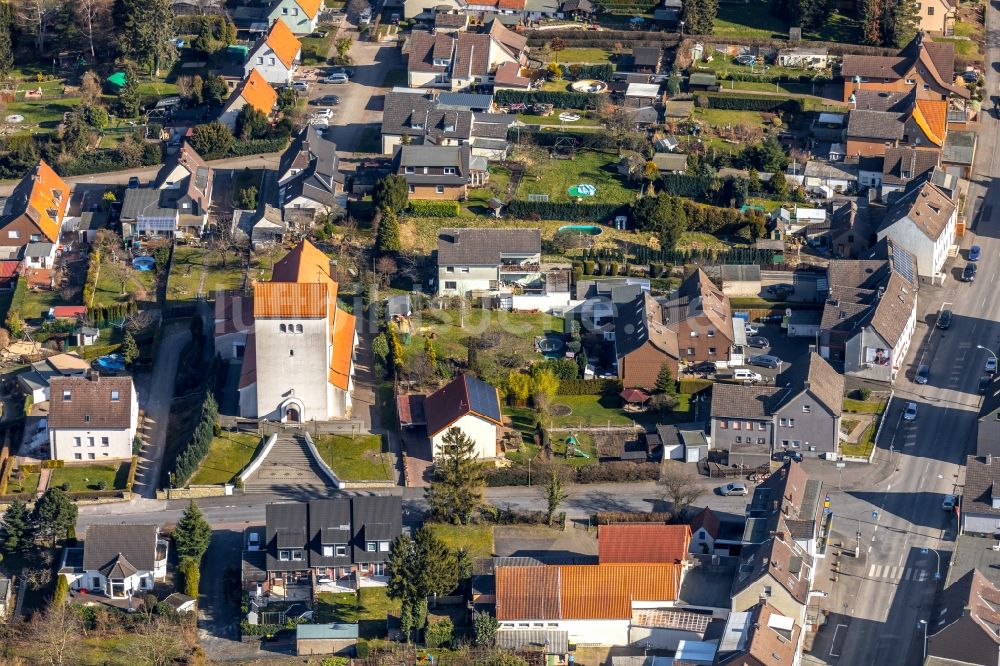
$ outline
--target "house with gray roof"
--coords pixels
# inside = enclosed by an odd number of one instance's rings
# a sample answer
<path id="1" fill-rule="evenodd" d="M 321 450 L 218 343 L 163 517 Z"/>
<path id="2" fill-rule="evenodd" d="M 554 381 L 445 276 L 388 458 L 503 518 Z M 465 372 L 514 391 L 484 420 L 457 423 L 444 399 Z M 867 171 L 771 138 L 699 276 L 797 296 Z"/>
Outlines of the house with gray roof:
<path id="1" fill-rule="evenodd" d="M 152 591 L 155 582 L 165 579 L 169 541 L 161 537 L 159 526 L 131 524 L 94 524 L 88 526 L 82 547 L 66 549 L 60 574 L 66 577 L 70 590 L 117 599 L 126 599 L 136 596 L 140 597 Z"/>
<path id="2" fill-rule="evenodd" d="M 456 229 L 445 228 L 440 230 L 438 237 L 437 259 L 438 267 L 438 296 L 466 295 L 472 292 L 499 292 L 504 285 L 527 279 L 530 275 L 539 273 L 541 269 L 541 237 L 539 229 L 470 228 Z"/>
<path id="3" fill-rule="evenodd" d="M 830 261 L 827 271 L 826 285 L 822 285 L 826 296 L 819 332 L 819 353 L 824 358 L 843 363 L 844 373 L 856 377 L 889 383 L 895 379 L 906 355 L 916 325 L 918 280 L 916 262 L 909 252 L 890 241 L 882 241 L 856 259 Z"/>
<path id="4" fill-rule="evenodd" d="M 938 151 L 918 149 L 906 146 L 886 148 L 883 164 L 880 191 L 880 198 L 884 201 L 888 201 L 891 193 L 904 191 L 909 183 L 919 180 L 938 166 L 940 155 Z"/>
<path id="5" fill-rule="evenodd" d="M 844 378 L 814 351 L 779 377 L 777 386 L 749 386 L 736 384 L 718 383 L 713 387 L 711 415 L 711 440 L 714 448 L 729 451 L 729 464 L 743 464 L 752 466 L 776 453 L 789 452 L 815 456 L 838 452 L 844 387 Z"/>
<path id="6" fill-rule="evenodd" d="M 403 177 L 407 184 L 410 199 L 458 200 L 467 197 L 469 186 L 476 187 L 484 185 L 488 177 L 486 159 L 478 157 L 473 159 L 470 146 L 404 145 L 398 145 L 394 150 L 392 172 Z"/>
<path id="7" fill-rule="evenodd" d="M 279 204 L 282 209 L 308 209 L 318 212 L 328 212 L 346 202 L 344 191 L 345 178 L 339 167 L 336 144 L 332 139 L 332 133 L 325 132 L 323 127 L 316 125 L 308 125 L 286 151 L 283 155 L 279 167 Z"/>
<path id="8" fill-rule="evenodd" d="M 971 170 L 975 155 L 977 143 L 977 132 L 970 130 L 950 131 L 947 135 L 941 155 L 941 165 L 950 173 L 963 178 L 970 178 Z"/>
<path id="9" fill-rule="evenodd" d="M 924 666 L 952 666 L 958 664 L 990 664 L 996 662 L 1000 653 L 1000 614 L 996 610 L 1000 603 L 1000 589 L 976 568 L 952 582 L 942 593 L 932 614 L 934 620 L 928 627 L 929 634 L 926 638 Z"/>
<path id="10" fill-rule="evenodd" d="M 390 543 L 402 533 L 401 498 L 386 496 L 354 496 L 303 502 L 273 503 L 266 506 L 265 528 L 256 527 L 247 529 L 243 555 L 244 589 L 260 599 L 309 599 L 311 586 L 315 582 L 318 591 L 346 591 L 368 586 L 385 586 L 389 573 L 386 567 Z"/>
<path id="11" fill-rule="evenodd" d="M 492 83 L 491 76 L 497 72 L 497 68 L 507 62 L 523 66 L 527 65 L 528 49 L 526 37 L 508 29 L 496 18 L 476 32 L 461 31 L 449 32 L 414 30 L 410 35 L 408 45 L 408 86 L 415 88 L 441 88 L 452 91 L 464 91 L 475 85 Z"/>
<path id="12" fill-rule="evenodd" d="M 961 519 L 963 532 L 988 535 L 994 535 L 1000 522 L 1000 456 L 993 455 L 989 450 L 996 447 L 994 439 L 994 446 L 986 448 L 986 452 L 977 456 L 967 456 L 965 466 L 965 481 L 961 502 Z M 996 402 L 995 392 L 991 399 L 994 414 L 991 418 L 995 420 Z"/>
<path id="13" fill-rule="evenodd" d="M 958 207 L 949 195 L 929 181 L 911 183 L 906 190 L 887 210 L 877 234 L 878 239 L 888 238 L 893 241 L 894 246 L 904 249 L 914 257 L 919 276 L 930 279 L 941 274 L 951 246 L 955 243 L 957 227 Z"/>
<path id="14" fill-rule="evenodd" d="M 442 93 L 438 95 L 404 89 L 397 89 L 387 94 L 384 106 L 382 129 L 382 154 L 393 154 L 395 148 L 405 141 L 412 145 L 471 146 L 472 155 L 492 159 L 505 159 L 509 146 L 507 139 L 508 130 L 516 119 L 515 115 L 491 113 L 492 96 L 463 93 Z"/>
<path id="15" fill-rule="evenodd" d="M 996 381 L 995 377 L 990 381 L 979 410 L 977 426 L 977 455 L 981 456 L 992 455 L 1000 457 L 1000 381 Z"/>

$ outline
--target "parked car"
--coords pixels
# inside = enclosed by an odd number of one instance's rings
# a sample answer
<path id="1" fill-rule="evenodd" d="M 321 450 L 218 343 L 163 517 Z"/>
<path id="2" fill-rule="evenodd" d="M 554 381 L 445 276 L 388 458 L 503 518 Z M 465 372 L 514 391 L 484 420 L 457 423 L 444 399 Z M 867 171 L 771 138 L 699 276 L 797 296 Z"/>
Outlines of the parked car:
<path id="1" fill-rule="evenodd" d="M 780 454 L 779 460 L 783 461 L 787 461 L 791 460 L 797 462 L 802 462 L 803 458 L 802 454 L 797 451 L 785 451 Z"/>
<path id="2" fill-rule="evenodd" d="M 344 74 L 349 78 L 353 78 L 355 74 L 354 68 L 342 67 L 343 66 L 330 69 L 326 72 L 327 76 L 331 76 L 337 74 Z"/>
<path id="3" fill-rule="evenodd" d="M 989 375 L 985 375 L 980 378 L 978 388 L 978 392 L 981 394 L 986 394 L 988 391 L 993 379 L 993 377 Z"/>
<path id="4" fill-rule="evenodd" d="M 946 494 L 942 503 L 942 510 L 947 511 L 953 511 L 957 503 L 958 499 L 956 495 L 952 494 Z"/>
<path id="5" fill-rule="evenodd" d="M 778 357 L 771 355 L 756 355 L 750 357 L 748 362 L 751 365 L 768 368 L 775 369 L 779 368 L 781 362 Z"/>
<path id="6" fill-rule="evenodd" d="M 331 108 L 327 107 L 314 112 L 311 116 L 314 119 L 331 119 L 333 116 L 333 111 Z"/>
<path id="7" fill-rule="evenodd" d="M 767 288 L 767 293 L 779 297 L 785 297 L 789 295 L 794 294 L 795 290 L 794 286 L 789 284 L 778 284 L 776 285 L 772 285 Z"/>
<path id="8" fill-rule="evenodd" d="M 128 179 L 128 189 L 137 189 L 140 185 L 140 181 L 138 177 L 133 176 Z"/>
<path id="9" fill-rule="evenodd" d="M 929 365 L 925 364 L 921 364 L 918 369 L 915 376 L 915 382 L 918 384 L 927 384 L 929 377 Z"/>
<path id="10" fill-rule="evenodd" d="M 991 375 L 996 374 L 997 370 L 997 361 L 996 357 L 991 357 L 985 361 L 985 372 Z"/>
<path id="11" fill-rule="evenodd" d="M 968 260 L 974 262 L 979 260 L 981 255 L 981 247 L 978 245 L 974 245 L 969 249 L 968 256 Z"/>
<path id="12" fill-rule="evenodd" d="M 942 310 L 939 314 L 936 325 L 940 329 L 946 330 L 950 328 L 952 322 L 953 316 L 952 310 Z"/>
<path id="13" fill-rule="evenodd" d="M 717 369 L 715 363 L 706 361 L 695 365 L 686 367 L 685 371 L 689 373 L 703 373 L 708 374 L 715 373 Z"/>
<path id="14" fill-rule="evenodd" d="M 349 82 L 349 78 L 346 74 L 340 73 L 338 74 L 332 74 L 323 79 L 323 83 L 328 84 L 345 84 Z"/>
<path id="15" fill-rule="evenodd" d="M 309 104 L 316 106 L 335 106 L 340 104 L 340 96 L 331 94 L 329 95 L 325 95 L 310 101 Z"/>
<path id="16" fill-rule="evenodd" d="M 748 339 L 748 343 L 749 347 L 765 349 L 770 347 L 769 341 L 766 337 L 760 336 L 753 336 Z"/>
<path id="17" fill-rule="evenodd" d="M 965 282 L 974 282 L 977 270 L 977 264 L 973 263 L 967 263 L 963 271 L 962 276 L 962 280 Z"/>
<path id="18" fill-rule="evenodd" d="M 765 324 L 772 323 L 776 323 L 780 324 L 784 319 L 784 315 L 780 314 L 772 314 L 770 315 L 765 315 L 758 318 L 758 322 Z"/>
<path id="19" fill-rule="evenodd" d="M 723 496 L 744 496 L 748 495 L 748 489 L 745 483 L 739 482 L 732 482 L 720 487 L 718 490 L 719 494 Z"/>
<path id="20" fill-rule="evenodd" d="M 736 64 L 745 65 L 749 66 L 750 65 L 756 64 L 757 60 L 756 56 L 748 54 L 742 54 L 735 57 Z"/>
<path id="21" fill-rule="evenodd" d="M 759 329 L 756 325 L 749 323 L 745 323 L 745 331 L 746 335 L 750 336 L 754 336 L 759 334 Z"/>
<path id="22" fill-rule="evenodd" d="M 966 83 L 977 83 L 980 76 L 978 72 L 974 70 L 965 71 L 962 75 L 963 81 Z"/>
<path id="23" fill-rule="evenodd" d="M 296 81 L 292 83 L 292 89 L 297 92 L 307 93 L 310 88 L 310 83 L 306 81 Z"/>
<path id="24" fill-rule="evenodd" d="M 745 368 L 736 368 L 733 373 L 733 379 L 738 382 L 747 383 L 758 383 L 764 379 L 760 374 Z"/>
<path id="25" fill-rule="evenodd" d="M 904 420 L 911 421 L 915 421 L 917 414 L 917 404 L 914 402 L 908 402 L 903 416 Z"/>

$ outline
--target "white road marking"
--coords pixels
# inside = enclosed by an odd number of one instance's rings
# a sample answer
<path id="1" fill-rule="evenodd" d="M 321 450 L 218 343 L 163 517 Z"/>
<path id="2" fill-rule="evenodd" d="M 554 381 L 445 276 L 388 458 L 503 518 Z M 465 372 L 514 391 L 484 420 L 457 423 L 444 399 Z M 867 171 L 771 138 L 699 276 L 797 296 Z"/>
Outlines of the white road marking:
<path id="1" fill-rule="evenodd" d="M 834 653 L 833 651 L 835 647 L 838 635 L 841 628 L 845 628 L 849 625 L 845 624 L 838 624 L 836 628 L 834 636 L 831 642 L 831 647 L 829 652 L 829 656 L 839 658 L 840 653 Z"/>
<path id="2" fill-rule="evenodd" d="M 872 564 L 870 568 L 868 575 L 870 578 L 875 576 L 874 571 L 875 573 L 876 565 Z"/>
<path id="3" fill-rule="evenodd" d="M 912 568 L 908 567 L 905 572 L 904 579 L 904 580 L 909 581 L 913 572 Z"/>

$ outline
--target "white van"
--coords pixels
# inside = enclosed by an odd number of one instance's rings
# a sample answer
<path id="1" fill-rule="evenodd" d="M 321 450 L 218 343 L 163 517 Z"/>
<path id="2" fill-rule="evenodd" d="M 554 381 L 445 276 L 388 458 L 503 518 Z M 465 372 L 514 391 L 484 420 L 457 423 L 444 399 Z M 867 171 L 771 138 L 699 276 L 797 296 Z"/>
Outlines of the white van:
<path id="1" fill-rule="evenodd" d="M 760 374 L 745 368 L 738 368 L 734 370 L 733 377 L 735 381 L 740 382 L 758 383 L 762 381 L 762 377 Z"/>

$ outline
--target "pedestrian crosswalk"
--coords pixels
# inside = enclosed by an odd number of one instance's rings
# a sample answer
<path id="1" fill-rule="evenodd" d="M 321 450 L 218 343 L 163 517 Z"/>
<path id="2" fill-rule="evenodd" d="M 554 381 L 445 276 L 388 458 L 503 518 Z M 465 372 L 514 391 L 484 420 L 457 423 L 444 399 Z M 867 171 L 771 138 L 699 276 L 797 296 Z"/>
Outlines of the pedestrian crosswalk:
<path id="1" fill-rule="evenodd" d="M 870 566 L 868 573 L 868 578 L 889 581 L 904 581 L 923 582 L 932 578 L 933 576 L 932 572 L 918 567 L 909 567 L 882 565 L 874 564 Z"/>

